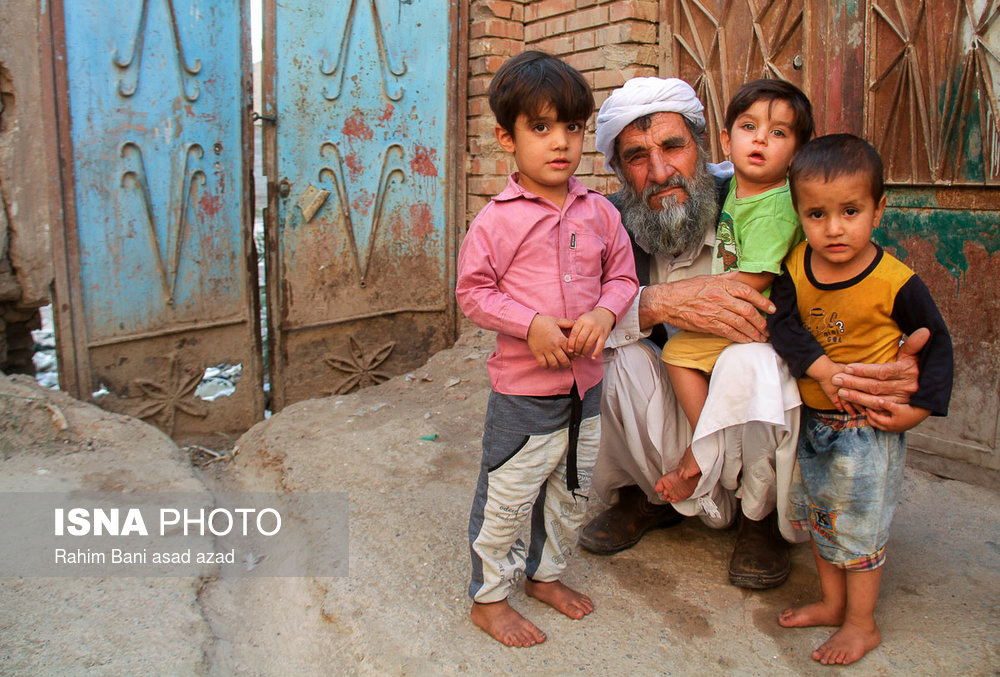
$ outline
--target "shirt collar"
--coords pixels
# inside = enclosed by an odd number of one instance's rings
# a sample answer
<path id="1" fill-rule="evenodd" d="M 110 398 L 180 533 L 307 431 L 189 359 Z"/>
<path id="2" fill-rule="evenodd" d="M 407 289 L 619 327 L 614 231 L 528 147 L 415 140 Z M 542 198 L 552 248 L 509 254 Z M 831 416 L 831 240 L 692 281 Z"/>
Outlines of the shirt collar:
<path id="1" fill-rule="evenodd" d="M 519 177 L 519 172 L 514 172 L 509 175 L 507 183 L 504 189 L 492 199 L 495 201 L 506 201 L 519 198 L 534 199 L 538 199 L 539 196 L 527 190 L 516 182 Z M 590 190 L 585 186 L 574 176 L 570 176 L 568 183 L 568 190 L 567 197 L 572 196 L 583 196 Z"/>

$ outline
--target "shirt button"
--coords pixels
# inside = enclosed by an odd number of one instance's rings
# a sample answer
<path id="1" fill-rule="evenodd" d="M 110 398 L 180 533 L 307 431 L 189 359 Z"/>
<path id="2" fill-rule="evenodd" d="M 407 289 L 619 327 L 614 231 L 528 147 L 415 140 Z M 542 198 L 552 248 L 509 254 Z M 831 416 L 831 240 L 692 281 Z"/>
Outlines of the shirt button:
<path id="1" fill-rule="evenodd" d="M 572 278 L 570 274 L 566 274 L 563 279 L 564 279 L 564 281 L 568 283 L 569 282 L 573 279 Z"/>

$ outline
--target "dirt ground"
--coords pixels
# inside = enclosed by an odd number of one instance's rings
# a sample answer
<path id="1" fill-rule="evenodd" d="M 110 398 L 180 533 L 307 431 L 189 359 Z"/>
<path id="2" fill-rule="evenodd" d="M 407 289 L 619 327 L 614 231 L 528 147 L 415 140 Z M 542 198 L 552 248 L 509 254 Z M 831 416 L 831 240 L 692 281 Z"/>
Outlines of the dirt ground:
<path id="1" fill-rule="evenodd" d="M 199 468 L 162 433 L 143 423 L 37 387 L 29 378 L 0 376 L 0 490 L 5 492 L 98 489 L 110 491 L 343 491 L 350 496 L 349 575 L 339 578 L 0 578 L 0 673 L 7 675 L 466 675 L 471 674 L 812 675 L 831 671 L 808 658 L 830 629 L 782 630 L 774 619 L 782 608 L 812 599 L 819 587 L 807 547 L 795 547 L 790 581 L 776 590 L 754 593 L 729 586 L 725 569 L 735 533 L 710 531 L 695 520 L 650 535 L 633 549 L 605 558 L 582 553 L 572 560 L 566 581 L 592 595 L 598 609 L 583 621 L 572 621 L 518 592 L 511 602 L 548 633 L 548 642 L 529 649 L 502 648 L 468 621 L 466 518 L 478 469 L 481 425 L 489 388 L 484 365 L 493 337 L 469 328 L 455 347 L 437 354 L 420 370 L 354 394 L 299 402 L 253 428 L 237 441 L 234 460 Z M 878 612 L 884 644 L 854 666 L 837 670 L 844 675 L 997 675 L 1000 662 L 1000 498 L 996 492 L 907 469 L 904 499 L 896 517 Z"/>

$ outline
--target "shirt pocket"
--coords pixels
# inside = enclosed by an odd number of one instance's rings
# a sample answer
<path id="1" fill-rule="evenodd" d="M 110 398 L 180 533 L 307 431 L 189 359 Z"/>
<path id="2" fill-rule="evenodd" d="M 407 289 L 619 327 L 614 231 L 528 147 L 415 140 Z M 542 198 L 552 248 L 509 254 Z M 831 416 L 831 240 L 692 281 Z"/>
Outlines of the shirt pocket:
<path id="1" fill-rule="evenodd" d="M 588 278 L 600 278 L 603 270 L 603 261 L 605 246 L 603 238 L 592 232 L 584 230 L 578 230 L 570 234 L 570 262 L 572 274 L 579 277 Z"/>

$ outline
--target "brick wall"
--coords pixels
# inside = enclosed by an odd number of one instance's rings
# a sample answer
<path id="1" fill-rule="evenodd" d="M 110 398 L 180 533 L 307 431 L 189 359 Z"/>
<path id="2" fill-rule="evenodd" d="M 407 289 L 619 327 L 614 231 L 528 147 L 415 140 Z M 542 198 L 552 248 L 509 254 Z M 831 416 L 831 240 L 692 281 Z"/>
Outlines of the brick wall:
<path id="1" fill-rule="evenodd" d="M 497 144 L 494 133 L 495 121 L 489 109 L 486 93 L 492 76 L 506 59 L 527 49 L 539 49 L 561 57 L 584 74 L 594 91 L 597 108 L 612 90 L 631 77 L 657 75 L 659 61 L 657 41 L 659 3 L 655 0 L 542 0 L 538 1 L 506 0 L 492 1 L 472 0 L 469 14 L 469 70 L 466 171 L 466 224 L 470 221 L 487 201 L 502 189 L 514 162 Z M 618 186 L 614 176 L 604 169 L 602 156 L 594 149 L 594 113 L 588 124 L 583 157 L 576 175 L 587 186 L 603 192 L 613 191 Z"/>

